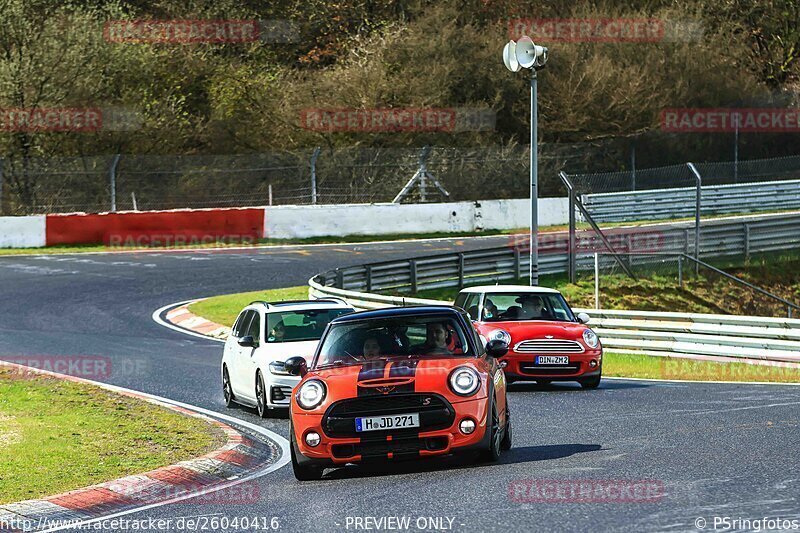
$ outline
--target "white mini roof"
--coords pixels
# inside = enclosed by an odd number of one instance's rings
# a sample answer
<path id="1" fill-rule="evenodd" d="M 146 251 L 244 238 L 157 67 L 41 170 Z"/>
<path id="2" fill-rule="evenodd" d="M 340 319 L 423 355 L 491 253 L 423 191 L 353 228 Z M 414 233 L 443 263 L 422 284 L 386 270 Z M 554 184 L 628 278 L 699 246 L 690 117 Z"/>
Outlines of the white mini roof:
<path id="1" fill-rule="evenodd" d="M 459 292 L 474 293 L 485 293 L 489 292 L 494 293 L 536 293 L 540 294 L 544 293 L 551 294 L 560 294 L 559 291 L 551 288 L 543 287 L 534 287 L 523 285 L 480 285 L 463 289 Z"/>
<path id="2" fill-rule="evenodd" d="M 273 302 L 269 305 L 265 307 L 262 303 L 254 302 L 247 307 L 265 309 L 267 313 L 286 311 L 291 311 L 314 310 L 332 308 L 352 308 L 346 302 L 334 300 L 321 299 L 319 300 L 312 300 L 277 302 Z"/>

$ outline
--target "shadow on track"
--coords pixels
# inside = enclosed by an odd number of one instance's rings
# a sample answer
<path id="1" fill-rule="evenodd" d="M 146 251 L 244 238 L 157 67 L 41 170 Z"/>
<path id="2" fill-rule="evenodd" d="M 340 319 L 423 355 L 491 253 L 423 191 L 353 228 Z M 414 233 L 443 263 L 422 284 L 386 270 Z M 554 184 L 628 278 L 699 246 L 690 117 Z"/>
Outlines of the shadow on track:
<path id="1" fill-rule="evenodd" d="M 327 471 L 324 480 L 340 480 L 434 472 L 443 470 L 470 469 L 487 467 L 497 465 L 505 465 L 559 459 L 582 453 L 592 452 L 601 450 L 602 446 L 598 444 L 565 444 L 559 445 L 535 446 L 514 448 L 503 453 L 500 460 L 496 463 L 478 463 L 473 455 L 469 455 L 441 458 L 432 458 L 421 461 L 402 461 L 394 463 L 351 465 L 336 469 Z"/>
<path id="2" fill-rule="evenodd" d="M 541 383 L 531 381 L 519 382 L 515 382 L 508 385 L 508 393 L 521 392 L 546 392 L 553 393 L 562 392 L 583 393 L 588 394 L 604 390 L 615 390 L 645 388 L 652 387 L 656 383 L 633 381 L 603 380 L 600 385 L 595 391 L 582 389 L 577 382 L 571 382 L 567 381 L 563 382 Z"/>

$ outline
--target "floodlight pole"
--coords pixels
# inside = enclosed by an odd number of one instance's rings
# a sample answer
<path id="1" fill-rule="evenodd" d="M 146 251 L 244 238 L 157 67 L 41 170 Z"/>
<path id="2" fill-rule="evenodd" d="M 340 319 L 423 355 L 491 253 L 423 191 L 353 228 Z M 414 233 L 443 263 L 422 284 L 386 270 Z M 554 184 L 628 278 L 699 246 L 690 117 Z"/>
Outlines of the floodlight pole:
<path id="1" fill-rule="evenodd" d="M 531 206 L 530 211 L 531 215 L 530 230 L 530 253 L 529 286 L 538 286 L 539 282 L 538 247 L 538 127 L 537 99 L 538 95 L 537 78 L 537 69 L 533 68 L 531 78 L 531 109 L 530 146 L 530 200 Z"/>

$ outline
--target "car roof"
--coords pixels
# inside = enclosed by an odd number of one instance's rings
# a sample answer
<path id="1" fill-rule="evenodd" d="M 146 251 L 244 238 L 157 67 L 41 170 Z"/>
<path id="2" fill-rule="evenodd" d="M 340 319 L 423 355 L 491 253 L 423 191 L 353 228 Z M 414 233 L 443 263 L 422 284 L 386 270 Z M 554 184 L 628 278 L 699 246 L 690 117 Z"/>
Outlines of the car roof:
<path id="1" fill-rule="evenodd" d="M 353 313 L 338 317 L 331 322 L 331 324 L 338 324 L 378 318 L 384 318 L 410 316 L 450 315 L 454 318 L 460 316 L 461 310 L 452 306 L 438 305 L 431 305 L 427 306 L 391 307 Z"/>
<path id="2" fill-rule="evenodd" d="M 352 309 L 352 306 L 341 300 L 323 299 L 317 300 L 293 300 L 270 302 L 255 301 L 250 303 L 246 308 L 257 309 L 263 309 L 266 313 L 289 311 L 317 310 L 324 309 Z"/>
<path id="3" fill-rule="evenodd" d="M 522 292 L 527 293 L 536 293 L 540 294 L 544 293 L 549 294 L 560 294 L 560 291 L 550 288 L 538 286 L 512 285 L 482 285 L 480 286 L 469 287 L 461 290 L 462 293 L 484 293 L 488 292 L 495 293 L 518 293 Z"/>

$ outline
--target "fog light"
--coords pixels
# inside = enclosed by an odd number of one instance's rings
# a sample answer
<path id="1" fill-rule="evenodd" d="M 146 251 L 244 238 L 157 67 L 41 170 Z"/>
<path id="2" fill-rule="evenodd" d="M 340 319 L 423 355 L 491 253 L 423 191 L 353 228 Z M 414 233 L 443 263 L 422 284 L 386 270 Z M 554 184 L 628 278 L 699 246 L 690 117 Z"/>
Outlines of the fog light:
<path id="1" fill-rule="evenodd" d="M 306 444 L 312 447 L 316 447 L 320 442 L 320 435 L 315 432 L 310 432 L 305 435 L 305 440 Z"/>
<path id="2" fill-rule="evenodd" d="M 593 368 L 597 367 L 598 364 L 596 360 L 591 360 L 589 364 L 591 368 Z"/>
<path id="3" fill-rule="evenodd" d="M 468 435 L 475 431 L 476 425 L 474 421 L 470 419 L 465 419 L 460 422 L 459 428 L 462 433 Z"/>

